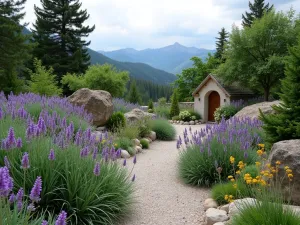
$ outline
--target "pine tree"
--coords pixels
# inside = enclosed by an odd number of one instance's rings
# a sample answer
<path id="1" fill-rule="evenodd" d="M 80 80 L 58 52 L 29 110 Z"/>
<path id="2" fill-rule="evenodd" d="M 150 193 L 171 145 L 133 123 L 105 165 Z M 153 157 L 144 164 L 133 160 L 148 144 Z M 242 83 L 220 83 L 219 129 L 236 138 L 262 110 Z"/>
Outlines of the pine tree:
<path id="1" fill-rule="evenodd" d="M 34 7 L 37 19 L 34 25 L 33 34 L 34 39 L 38 46 L 34 50 L 34 56 L 42 60 L 43 65 L 53 68 L 55 73 L 58 75 L 58 80 L 60 81 L 62 76 L 68 73 L 80 74 L 85 72 L 90 63 L 90 57 L 86 48 L 90 43 L 90 41 L 86 42 L 83 38 L 88 37 L 95 27 L 83 26 L 83 24 L 89 17 L 86 10 L 82 10 L 80 0 L 41 0 L 42 8 L 35 6 Z"/>
<path id="2" fill-rule="evenodd" d="M 128 101 L 131 103 L 138 104 L 136 103 L 141 104 L 141 100 L 140 95 L 137 89 L 135 79 L 132 83 L 131 81 L 130 88 L 128 95 Z"/>
<path id="3" fill-rule="evenodd" d="M 170 115 L 171 117 L 178 116 L 180 112 L 178 100 L 177 91 L 175 90 L 172 96 L 171 103 Z"/>
<path id="4" fill-rule="evenodd" d="M 254 0 L 254 3 L 251 3 L 249 0 L 249 4 L 250 12 L 245 12 L 245 16 L 243 13 L 242 17 L 243 21 L 242 23 L 244 27 L 251 27 L 252 24 L 254 20 L 258 18 L 262 18 L 263 14 L 272 10 L 274 5 L 270 6 L 269 3 L 265 4 L 264 0 Z"/>
<path id="5" fill-rule="evenodd" d="M 24 61 L 29 58 L 30 46 L 27 42 L 30 36 L 22 34 L 25 24 L 21 26 L 20 21 L 24 18 L 25 14 L 23 11 L 26 0 L 0 0 L 0 47 L 1 51 L 0 58 L 0 90 L 4 90 L 5 93 L 9 93 L 10 91 L 17 92 L 22 85 L 22 81 L 18 78 L 19 72 L 22 68 Z"/>
<path id="6" fill-rule="evenodd" d="M 286 77 L 282 81 L 282 93 L 279 95 L 283 103 L 278 106 L 274 106 L 275 114 L 265 115 L 260 111 L 261 118 L 264 123 L 263 127 L 266 133 L 268 143 L 274 143 L 281 140 L 298 139 L 300 138 L 300 93 L 299 89 L 300 83 L 300 37 L 299 35 L 298 45 L 289 48 L 289 55 L 286 60 L 285 69 L 285 73 Z"/>
<path id="7" fill-rule="evenodd" d="M 226 28 L 222 28 L 220 32 L 219 33 L 219 37 L 215 38 L 217 39 L 216 44 L 216 49 L 215 58 L 219 59 L 223 62 L 226 60 L 223 58 L 223 54 L 225 50 L 226 43 L 228 42 L 229 34 L 225 29 Z"/>

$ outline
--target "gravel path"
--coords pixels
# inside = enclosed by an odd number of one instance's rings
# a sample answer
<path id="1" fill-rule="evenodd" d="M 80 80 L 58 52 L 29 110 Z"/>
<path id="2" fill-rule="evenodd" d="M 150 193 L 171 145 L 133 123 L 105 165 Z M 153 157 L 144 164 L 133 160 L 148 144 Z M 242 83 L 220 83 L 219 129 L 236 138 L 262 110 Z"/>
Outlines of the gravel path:
<path id="1" fill-rule="evenodd" d="M 137 163 L 134 172 L 136 175 L 136 196 L 137 202 L 134 208 L 135 210 L 130 218 L 123 222 L 122 225 L 139 225 L 143 224 L 150 225 L 180 225 L 184 224 L 191 225 L 198 225 L 202 224 L 204 211 L 203 206 L 203 201 L 209 196 L 209 190 L 191 187 L 182 183 L 179 179 L 177 173 L 178 150 L 176 148 L 176 141 L 167 142 L 163 141 L 156 141 L 151 144 L 150 149 L 145 151 L 137 156 Z M 180 125 L 175 125 L 177 133 L 181 135 L 186 126 Z M 193 130 L 203 127 L 205 125 L 200 125 L 198 126 L 193 126 Z"/>

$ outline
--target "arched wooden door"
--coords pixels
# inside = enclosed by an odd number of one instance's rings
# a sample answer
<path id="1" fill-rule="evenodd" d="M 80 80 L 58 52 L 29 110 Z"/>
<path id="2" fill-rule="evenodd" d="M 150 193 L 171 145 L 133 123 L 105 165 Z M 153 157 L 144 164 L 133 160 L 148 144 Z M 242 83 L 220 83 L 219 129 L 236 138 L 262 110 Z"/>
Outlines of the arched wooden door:
<path id="1" fill-rule="evenodd" d="M 219 96 L 218 92 L 214 91 L 210 93 L 208 100 L 208 121 L 214 121 L 214 113 L 216 109 L 220 107 L 220 94 Z"/>

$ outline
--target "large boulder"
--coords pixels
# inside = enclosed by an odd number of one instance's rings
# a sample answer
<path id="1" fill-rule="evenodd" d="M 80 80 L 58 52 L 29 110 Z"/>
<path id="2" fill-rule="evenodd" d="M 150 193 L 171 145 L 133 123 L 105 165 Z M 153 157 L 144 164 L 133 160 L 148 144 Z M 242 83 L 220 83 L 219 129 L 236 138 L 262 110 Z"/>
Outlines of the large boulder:
<path id="1" fill-rule="evenodd" d="M 138 108 L 136 108 L 129 112 L 125 113 L 125 117 L 128 122 L 136 122 L 143 119 L 147 117 L 151 118 L 155 116 L 156 115 L 151 113 L 145 112 L 142 110 Z"/>
<path id="2" fill-rule="evenodd" d="M 78 90 L 74 93 L 68 98 L 70 102 L 74 104 L 79 106 L 84 105 L 85 110 L 93 115 L 93 125 L 98 126 L 103 126 L 108 120 L 112 114 L 113 112 L 113 106 L 112 97 L 110 93 L 106 91 L 98 90 L 91 90 L 87 88 L 83 88 Z"/>
<path id="3" fill-rule="evenodd" d="M 259 113 L 259 108 L 265 114 L 270 114 L 274 113 L 274 110 L 272 108 L 273 105 L 279 105 L 280 103 L 280 101 L 274 101 L 270 102 L 263 102 L 255 104 L 248 106 L 245 107 L 236 114 L 235 117 L 241 117 L 239 118 L 245 117 L 249 117 L 253 119 L 255 118 L 258 119 L 260 114 Z"/>
<path id="4" fill-rule="evenodd" d="M 300 140 L 293 140 L 281 141 L 274 144 L 270 153 L 268 161 L 274 166 L 277 160 L 281 162 L 281 168 L 278 173 L 279 177 L 286 177 L 282 181 L 281 185 L 284 191 L 287 196 L 291 193 L 291 199 L 294 204 L 300 205 Z M 283 167 L 288 166 L 292 171 L 294 177 L 291 182 L 292 186 L 289 180 L 286 176 L 286 173 Z M 289 191 L 290 185 L 292 188 L 291 192 Z"/>

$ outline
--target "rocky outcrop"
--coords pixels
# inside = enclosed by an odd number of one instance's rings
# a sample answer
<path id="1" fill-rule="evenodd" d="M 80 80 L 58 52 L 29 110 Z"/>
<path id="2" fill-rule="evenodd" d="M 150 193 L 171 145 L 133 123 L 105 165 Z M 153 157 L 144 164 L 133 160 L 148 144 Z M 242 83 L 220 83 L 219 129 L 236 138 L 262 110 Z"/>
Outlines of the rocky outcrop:
<path id="1" fill-rule="evenodd" d="M 300 205 L 300 140 L 288 140 L 286 141 L 281 141 L 274 144 L 270 153 L 268 161 L 273 165 L 275 165 L 276 161 L 280 161 L 282 166 L 280 167 L 288 166 L 292 171 L 293 176 L 292 181 L 292 188 L 291 192 L 289 192 L 290 182 L 286 175 L 284 168 L 281 168 L 278 173 L 279 177 L 285 177 L 281 184 L 284 191 L 287 196 L 291 193 L 291 197 L 292 203 L 297 204 L 295 205 Z"/>
<path id="2" fill-rule="evenodd" d="M 205 215 L 206 225 L 213 225 L 218 222 L 223 222 L 229 220 L 229 217 L 228 217 L 226 212 L 225 211 L 213 208 L 209 208 L 205 213 Z"/>
<path id="3" fill-rule="evenodd" d="M 279 105 L 280 103 L 280 101 L 274 101 L 272 102 L 264 102 L 255 104 L 245 107 L 236 114 L 235 117 L 249 117 L 253 119 L 255 118 L 258 119 L 259 117 L 259 109 L 265 114 L 270 114 L 274 113 L 274 110 L 272 108 L 273 105 Z"/>
<path id="4" fill-rule="evenodd" d="M 125 117 L 128 122 L 136 122 L 143 119 L 147 117 L 152 118 L 156 115 L 151 113 L 145 112 L 142 110 L 137 108 L 127 113 L 125 113 Z"/>
<path id="5" fill-rule="evenodd" d="M 71 103 L 81 106 L 84 105 L 85 110 L 93 115 L 93 125 L 98 126 L 103 126 L 108 120 L 112 114 L 113 112 L 113 108 L 112 97 L 110 93 L 106 91 L 98 90 L 91 90 L 87 88 L 84 88 L 80 89 L 74 93 L 68 98 Z"/>

